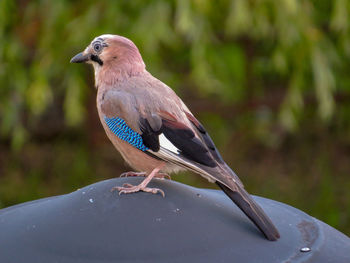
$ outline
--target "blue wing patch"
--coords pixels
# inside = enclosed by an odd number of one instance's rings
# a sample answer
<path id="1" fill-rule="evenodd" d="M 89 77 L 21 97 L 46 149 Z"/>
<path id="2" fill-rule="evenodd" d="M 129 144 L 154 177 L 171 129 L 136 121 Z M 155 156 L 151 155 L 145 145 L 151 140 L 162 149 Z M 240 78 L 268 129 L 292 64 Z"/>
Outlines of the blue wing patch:
<path id="1" fill-rule="evenodd" d="M 104 117 L 104 119 L 107 125 L 112 132 L 120 139 L 125 141 L 142 151 L 146 151 L 150 148 L 146 147 L 143 143 L 143 140 L 140 134 L 132 130 L 126 123 L 123 119 L 116 117 L 118 118 L 112 118 Z"/>

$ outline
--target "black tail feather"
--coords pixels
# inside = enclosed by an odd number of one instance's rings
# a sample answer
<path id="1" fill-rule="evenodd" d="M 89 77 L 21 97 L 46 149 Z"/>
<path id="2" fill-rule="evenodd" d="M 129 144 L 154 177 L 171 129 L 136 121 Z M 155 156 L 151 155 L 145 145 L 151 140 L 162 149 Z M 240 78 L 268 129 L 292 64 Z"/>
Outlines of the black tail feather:
<path id="1" fill-rule="evenodd" d="M 270 219 L 265 213 L 262 209 L 252 198 L 244 189 L 238 186 L 238 191 L 233 191 L 226 186 L 219 182 L 216 182 L 217 184 L 228 196 L 245 214 L 260 230 L 265 236 L 268 240 L 272 241 L 276 241 L 280 236 L 278 231 Z"/>

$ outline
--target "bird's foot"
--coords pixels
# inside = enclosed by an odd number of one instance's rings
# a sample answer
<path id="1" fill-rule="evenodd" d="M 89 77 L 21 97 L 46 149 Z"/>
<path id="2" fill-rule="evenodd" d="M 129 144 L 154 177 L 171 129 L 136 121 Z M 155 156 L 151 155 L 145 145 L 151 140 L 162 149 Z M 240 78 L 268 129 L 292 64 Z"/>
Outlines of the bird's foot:
<path id="1" fill-rule="evenodd" d="M 141 176 L 145 177 L 146 175 L 146 173 L 145 172 L 141 172 L 127 171 L 129 172 L 125 172 L 120 175 L 120 177 L 130 177 Z"/>
<path id="2" fill-rule="evenodd" d="M 165 196 L 165 195 L 164 191 L 158 188 L 152 188 L 144 186 L 142 183 L 136 186 L 126 183 L 121 187 L 119 187 L 117 186 L 112 188 L 111 191 L 117 190 L 119 193 L 119 195 L 124 194 L 122 193 L 126 194 L 133 193 L 141 191 L 150 193 L 155 194 L 160 193 L 164 198 Z"/>
<path id="3" fill-rule="evenodd" d="M 140 172 L 128 171 L 130 172 L 125 172 L 120 175 L 120 177 L 133 177 L 140 176 L 145 177 L 148 175 L 144 172 Z M 167 179 L 171 180 L 171 179 L 170 175 L 169 175 L 165 173 L 159 172 L 152 178 L 163 179 Z"/>
<path id="4" fill-rule="evenodd" d="M 160 174 L 161 174 L 162 178 L 164 178 L 164 174 L 160 173 L 161 168 L 165 165 L 164 164 L 160 166 L 155 168 L 140 184 L 135 186 L 127 183 L 123 184 L 122 188 L 117 186 L 112 188 L 111 191 L 118 190 L 120 195 L 123 193 L 127 194 L 129 193 L 133 193 L 141 191 L 152 193 L 154 194 L 161 193 L 164 198 L 165 196 L 165 195 L 164 191 L 158 188 L 151 188 L 147 187 L 148 183 L 155 177 Z"/>

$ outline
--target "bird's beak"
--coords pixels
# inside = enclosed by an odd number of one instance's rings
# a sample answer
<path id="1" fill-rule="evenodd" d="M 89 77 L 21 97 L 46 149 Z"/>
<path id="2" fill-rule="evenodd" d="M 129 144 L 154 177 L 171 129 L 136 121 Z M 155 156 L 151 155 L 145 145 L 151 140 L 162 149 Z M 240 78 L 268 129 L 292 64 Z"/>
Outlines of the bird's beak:
<path id="1" fill-rule="evenodd" d="M 87 62 L 90 58 L 88 54 L 84 55 L 83 52 L 82 52 L 78 54 L 73 57 L 70 61 L 72 63 L 78 63 Z"/>

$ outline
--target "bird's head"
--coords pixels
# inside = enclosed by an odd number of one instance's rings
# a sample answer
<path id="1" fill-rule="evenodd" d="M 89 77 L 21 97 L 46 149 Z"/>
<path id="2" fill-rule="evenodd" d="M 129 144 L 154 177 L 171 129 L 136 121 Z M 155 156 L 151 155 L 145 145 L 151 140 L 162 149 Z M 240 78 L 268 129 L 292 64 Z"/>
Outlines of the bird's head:
<path id="1" fill-rule="evenodd" d="M 95 38 L 86 48 L 84 51 L 78 54 L 71 59 L 70 63 L 88 63 L 93 65 L 95 73 L 95 80 L 97 85 L 102 81 L 111 84 L 115 81 L 118 81 L 131 76 L 136 75 L 145 70 L 145 65 L 137 47 L 132 41 L 122 36 L 105 34 Z"/>

